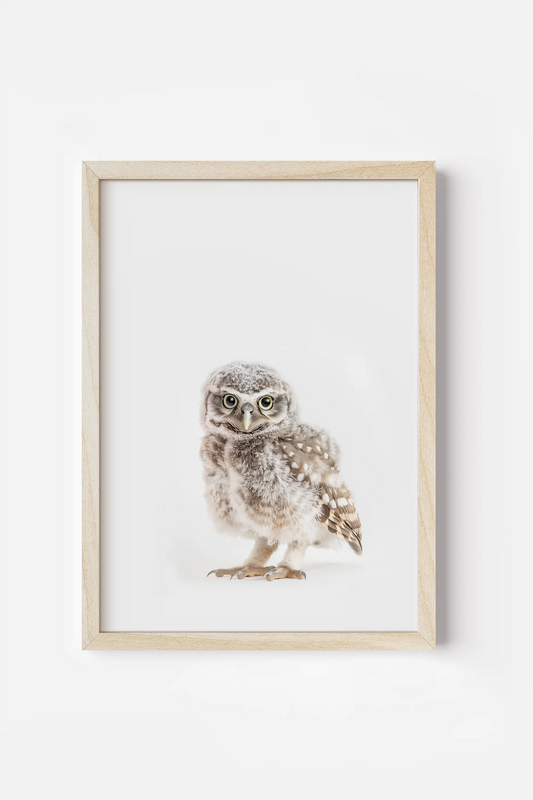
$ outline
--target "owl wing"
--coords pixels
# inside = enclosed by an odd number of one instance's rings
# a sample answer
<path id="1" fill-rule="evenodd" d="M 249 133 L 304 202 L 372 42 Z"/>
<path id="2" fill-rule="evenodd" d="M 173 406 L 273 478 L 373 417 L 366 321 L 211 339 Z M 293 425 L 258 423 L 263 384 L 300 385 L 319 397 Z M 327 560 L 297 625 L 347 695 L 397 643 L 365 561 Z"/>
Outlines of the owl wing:
<path id="1" fill-rule="evenodd" d="M 310 485 L 315 489 L 317 497 L 317 519 L 330 533 L 342 537 L 358 555 L 362 553 L 362 532 L 360 519 L 351 495 L 343 480 L 337 463 L 340 455 L 338 445 L 324 432 L 316 431 L 306 426 L 299 434 L 281 441 L 282 458 L 288 462 L 293 479 L 305 485 Z"/>

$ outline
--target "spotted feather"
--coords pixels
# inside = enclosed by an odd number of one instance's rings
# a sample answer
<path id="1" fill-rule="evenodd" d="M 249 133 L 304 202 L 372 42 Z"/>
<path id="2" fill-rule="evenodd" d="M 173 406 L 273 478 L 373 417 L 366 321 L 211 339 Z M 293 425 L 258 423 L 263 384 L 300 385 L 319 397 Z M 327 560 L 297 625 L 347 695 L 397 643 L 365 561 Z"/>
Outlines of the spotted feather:
<path id="1" fill-rule="evenodd" d="M 342 480 L 337 462 L 338 451 L 332 443 L 327 441 L 325 436 L 311 436 L 307 435 L 288 438 L 281 442 L 282 457 L 286 462 L 293 478 L 304 486 L 311 486 L 317 495 L 317 518 L 331 534 L 342 537 L 357 554 L 362 554 L 362 532 L 360 519 L 350 492 Z"/>
<path id="2" fill-rule="evenodd" d="M 323 482 L 320 488 L 321 495 L 320 499 L 321 507 L 320 521 L 332 534 L 342 537 L 357 554 L 362 555 L 362 532 L 360 519 L 347 487 L 342 483 L 338 486 L 332 486 L 327 482 Z"/>

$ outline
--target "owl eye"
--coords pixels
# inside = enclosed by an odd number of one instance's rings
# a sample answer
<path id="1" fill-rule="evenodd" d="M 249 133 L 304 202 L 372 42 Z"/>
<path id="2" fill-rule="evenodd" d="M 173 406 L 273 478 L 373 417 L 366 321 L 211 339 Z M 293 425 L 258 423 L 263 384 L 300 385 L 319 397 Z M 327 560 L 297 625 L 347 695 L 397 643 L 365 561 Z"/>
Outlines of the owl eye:
<path id="1" fill-rule="evenodd" d="M 263 396 L 259 401 L 259 407 L 263 410 L 270 410 L 272 407 L 274 402 L 272 397 L 268 396 Z"/>
<path id="2" fill-rule="evenodd" d="M 223 404 L 227 409 L 231 409 L 235 408 L 237 404 L 237 400 L 236 397 L 230 394 L 226 394 L 223 398 Z"/>

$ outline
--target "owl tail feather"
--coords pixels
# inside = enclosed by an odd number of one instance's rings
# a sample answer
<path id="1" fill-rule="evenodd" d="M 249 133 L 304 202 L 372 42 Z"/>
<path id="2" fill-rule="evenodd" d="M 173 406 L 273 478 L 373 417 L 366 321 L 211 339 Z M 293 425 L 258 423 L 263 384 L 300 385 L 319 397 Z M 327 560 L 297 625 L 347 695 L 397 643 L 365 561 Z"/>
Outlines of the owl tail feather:
<path id="1" fill-rule="evenodd" d="M 354 538 L 356 539 L 350 540 L 346 539 L 347 542 L 352 550 L 358 555 L 362 555 L 363 550 L 361 542 L 358 538 Z"/>

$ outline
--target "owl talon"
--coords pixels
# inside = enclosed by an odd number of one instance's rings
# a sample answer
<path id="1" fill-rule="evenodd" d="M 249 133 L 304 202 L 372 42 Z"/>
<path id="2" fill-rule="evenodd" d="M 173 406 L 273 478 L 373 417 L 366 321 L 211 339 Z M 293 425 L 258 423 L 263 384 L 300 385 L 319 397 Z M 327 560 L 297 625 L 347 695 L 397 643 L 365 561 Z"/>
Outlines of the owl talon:
<path id="1" fill-rule="evenodd" d="M 206 577 L 214 573 L 218 577 L 230 576 L 231 581 L 235 576 L 240 580 L 249 577 L 258 577 L 263 576 L 268 572 L 275 568 L 272 566 L 259 567 L 253 566 L 240 566 L 235 568 L 225 569 L 217 569 L 210 571 Z"/>
<path id="2" fill-rule="evenodd" d="M 306 580 L 306 572 L 299 570 L 295 570 L 288 567 L 277 567 L 277 568 L 269 572 L 265 575 L 266 579 L 270 581 L 286 578 L 291 579 Z"/>

